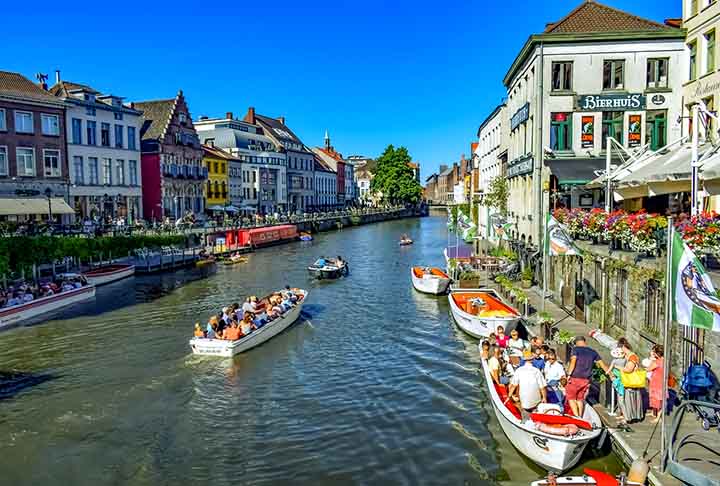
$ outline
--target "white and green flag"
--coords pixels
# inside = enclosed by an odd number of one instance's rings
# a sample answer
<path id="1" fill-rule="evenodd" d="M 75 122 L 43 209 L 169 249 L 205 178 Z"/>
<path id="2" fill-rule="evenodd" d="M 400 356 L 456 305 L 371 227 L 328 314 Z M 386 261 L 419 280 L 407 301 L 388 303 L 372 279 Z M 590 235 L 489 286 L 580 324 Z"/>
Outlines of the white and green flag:
<path id="1" fill-rule="evenodd" d="M 549 212 L 546 219 L 546 227 L 545 248 L 546 254 L 551 256 L 578 255 L 582 252 L 576 246 L 573 240 L 568 234 L 565 229 Z"/>
<path id="2" fill-rule="evenodd" d="M 720 299 L 717 295 L 710 278 L 702 264 L 682 239 L 679 233 L 673 232 L 670 255 L 672 268 L 670 284 L 672 293 L 672 319 L 682 325 L 720 332 Z"/>

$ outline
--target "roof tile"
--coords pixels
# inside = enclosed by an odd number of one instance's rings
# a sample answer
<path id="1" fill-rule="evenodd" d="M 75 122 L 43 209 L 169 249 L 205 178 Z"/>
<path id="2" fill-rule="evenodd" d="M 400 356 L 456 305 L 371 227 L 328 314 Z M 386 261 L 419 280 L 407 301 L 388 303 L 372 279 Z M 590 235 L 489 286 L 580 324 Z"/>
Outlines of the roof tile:
<path id="1" fill-rule="evenodd" d="M 16 97 L 32 99 L 38 101 L 45 101 L 56 104 L 60 103 L 58 99 L 50 93 L 44 90 L 39 86 L 18 73 L 4 71 L 0 71 L 0 94 L 4 94 Z"/>
<path id="2" fill-rule="evenodd" d="M 546 26 L 545 33 L 553 34 L 568 33 L 622 32 L 628 31 L 670 30 L 674 28 L 656 22 L 633 15 L 625 12 L 599 3 L 594 0 L 586 0 L 562 19 Z"/>

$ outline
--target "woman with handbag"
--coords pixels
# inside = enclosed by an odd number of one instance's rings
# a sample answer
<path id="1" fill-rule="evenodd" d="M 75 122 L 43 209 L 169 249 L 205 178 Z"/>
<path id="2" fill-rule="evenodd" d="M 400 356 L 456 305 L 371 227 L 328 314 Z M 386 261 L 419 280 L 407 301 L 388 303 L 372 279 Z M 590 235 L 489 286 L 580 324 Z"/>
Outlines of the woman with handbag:
<path id="1" fill-rule="evenodd" d="M 653 422 L 657 422 L 661 418 L 662 403 L 664 368 L 664 350 L 662 345 L 656 344 L 651 351 L 651 357 L 649 365 L 646 367 L 647 371 L 652 373 L 649 382 L 649 407 L 653 410 L 654 420 Z"/>
<path id="2" fill-rule="evenodd" d="M 626 424 L 644 420 L 643 391 L 646 385 L 646 371 L 640 368 L 640 359 L 632 350 L 632 348 L 626 338 L 623 337 L 618 340 L 618 345 L 623 351 L 626 361 L 625 367 L 621 371 L 621 380 L 624 387 L 624 392 L 620 404 Z"/>

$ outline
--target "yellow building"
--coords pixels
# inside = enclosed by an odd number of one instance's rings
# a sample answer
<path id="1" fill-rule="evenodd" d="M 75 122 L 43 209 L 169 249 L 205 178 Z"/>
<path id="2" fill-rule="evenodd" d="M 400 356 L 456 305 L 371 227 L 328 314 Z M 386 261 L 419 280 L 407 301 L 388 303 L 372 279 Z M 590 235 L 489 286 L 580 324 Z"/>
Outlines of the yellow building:
<path id="1" fill-rule="evenodd" d="M 210 211 L 213 206 L 225 206 L 230 204 L 229 183 L 229 170 L 230 160 L 234 159 L 232 155 L 220 149 L 211 146 L 203 145 L 203 166 L 208 169 L 208 180 L 205 185 L 204 193 L 205 201 L 205 207 Z"/>

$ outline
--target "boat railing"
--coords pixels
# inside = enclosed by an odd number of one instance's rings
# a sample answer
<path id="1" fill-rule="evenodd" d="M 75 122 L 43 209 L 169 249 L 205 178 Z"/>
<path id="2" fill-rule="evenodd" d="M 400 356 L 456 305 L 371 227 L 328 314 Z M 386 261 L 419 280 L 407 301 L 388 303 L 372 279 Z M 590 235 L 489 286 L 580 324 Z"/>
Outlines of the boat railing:
<path id="1" fill-rule="evenodd" d="M 691 486 L 720 486 L 720 451 L 717 450 L 718 434 L 716 430 L 705 430 L 700 427 L 698 420 L 684 420 L 688 411 L 691 419 L 699 408 L 720 418 L 720 404 L 693 400 L 685 400 L 675 409 L 671 428 L 667 438 L 666 456 L 663 460 L 664 469 L 682 482 Z"/>

